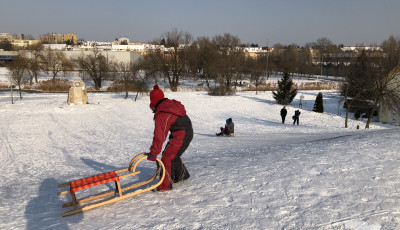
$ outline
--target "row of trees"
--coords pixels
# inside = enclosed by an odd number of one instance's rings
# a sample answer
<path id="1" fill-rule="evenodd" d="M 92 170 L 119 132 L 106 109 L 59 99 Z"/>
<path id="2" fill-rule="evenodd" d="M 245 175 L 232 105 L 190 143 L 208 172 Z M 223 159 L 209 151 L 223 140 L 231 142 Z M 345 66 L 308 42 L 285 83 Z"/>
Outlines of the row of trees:
<path id="1" fill-rule="evenodd" d="M 68 59 L 63 51 L 44 49 L 42 45 L 29 46 L 29 50 L 18 50 L 18 56 L 13 61 L 9 63 L 8 68 L 12 83 L 19 87 L 20 98 L 22 98 L 21 90 L 23 85 L 28 84 L 38 83 L 38 76 L 42 73 L 52 76 L 51 80 L 55 84 L 57 79 L 61 73 L 65 73 L 78 69 L 84 71 L 94 83 L 95 89 L 100 89 L 104 80 L 109 79 L 114 80 L 126 86 L 126 91 L 128 94 L 128 90 L 131 85 L 142 85 L 141 81 L 138 81 L 139 77 L 138 72 L 140 63 L 136 63 L 132 64 L 128 63 L 115 63 L 108 61 L 106 57 L 98 50 L 95 50 L 88 55 L 81 55 L 75 58 Z"/>
<path id="2" fill-rule="evenodd" d="M 369 128 L 372 117 L 378 106 L 384 106 L 394 111 L 395 113 L 400 114 L 400 40 L 390 36 L 388 40 L 383 41 L 381 45 L 382 53 L 368 53 L 365 49 L 358 53 L 355 59 L 350 62 L 343 74 L 344 80 L 340 88 L 341 94 L 344 98 L 347 109 L 346 113 L 345 126 L 347 129 L 349 112 L 353 106 L 358 107 L 362 104 L 365 104 L 360 107 L 364 107 L 366 103 L 361 102 L 372 102 L 372 106 L 365 108 L 355 108 L 355 112 L 359 115 L 361 109 L 367 109 L 367 113 L 368 119 L 365 128 Z M 272 94 L 279 104 L 285 105 L 291 103 L 297 92 L 288 74 L 285 71 L 282 78 L 278 83 L 278 91 Z M 319 112 L 323 112 L 322 97 L 320 93 L 317 98 L 313 111 Z"/>
<path id="3" fill-rule="evenodd" d="M 268 78 L 269 72 L 282 72 L 290 75 L 294 73 L 306 76 L 318 75 L 322 74 L 345 77 L 351 74 L 359 61 L 359 57 L 363 52 L 374 64 L 375 68 L 380 69 L 384 75 L 391 71 L 399 62 L 400 40 L 390 36 L 388 40 L 383 41 L 380 49 L 370 51 L 360 48 L 361 52 L 357 53 L 341 50 L 342 46 L 333 44 L 329 39 L 325 38 L 318 39 L 317 42 L 306 44 L 303 48 L 295 44 L 284 46 L 276 43 L 272 51 L 256 57 L 250 57 L 244 50 L 239 38 L 228 33 L 211 38 L 205 37 L 200 37 L 195 40 L 186 32 L 174 30 L 162 35 L 163 40 L 155 42 L 171 49 L 167 52 L 160 50 L 152 50 L 144 58 L 143 62 L 145 71 L 156 78 L 160 77 L 167 78 L 172 91 L 176 91 L 181 77 L 199 77 L 205 79 L 210 92 L 217 94 L 232 94 L 232 85 L 244 79 L 250 79 L 257 88 L 264 73 Z"/>
<path id="4" fill-rule="evenodd" d="M 110 61 L 98 50 L 94 50 L 90 55 L 81 56 L 69 61 L 61 51 L 51 50 L 44 50 L 42 45 L 28 47 L 28 52 L 25 50 L 20 50 L 18 60 L 11 63 L 10 68 L 23 68 L 30 76 L 30 85 L 34 79 L 37 83 L 37 75 L 42 71 L 52 75 L 54 80 L 60 72 L 71 71 L 75 69 L 81 70 L 88 74 L 93 81 L 96 89 L 100 89 L 102 85 L 102 81 L 106 79 L 121 81 L 128 84 L 134 82 L 140 84 L 146 79 L 153 79 L 156 83 L 161 79 L 167 80 L 172 91 L 177 91 L 182 78 L 198 77 L 206 79 L 207 85 L 212 92 L 223 95 L 233 93 L 232 88 L 233 83 L 248 77 L 258 86 L 262 75 L 265 71 L 265 57 L 257 58 L 250 58 L 246 56 L 243 50 L 240 46 L 240 39 L 229 34 L 225 34 L 221 36 L 216 36 L 212 39 L 204 37 L 200 38 L 195 41 L 189 33 L 175 30 L 161 35 L 166 37 L 162 39 L 168 51 L 160 49 L 151 50 L 141 59 L 136 64 L 126 63 L 114 63 Z M 145 71 L 145 79 L 137 81 L 139 69 Z M 17 85 L 23 81 L 16 80 Z M 127 75 L 129 76 L 129 81 L 125 80 Z M 15 77 L 21 80 L 21 75 Z"/>
<path id="5" fill-rule="evenodd" d="M 372 101 L 373 105 L 369 110 L 367 114 L 368 118 L 365 128 L 369 128 L 369 125 L 375 110 L 377 109 L 378 105 L 384 105 L 390 108 L 398 114 L 400 114 L 400 41 L 392 36 L 389 39 L 384 41 L 381 46 L 385 54 L 381 59 L 374 56 L 370 56 L 366 51 L 362 51 L 355 62 L 349 65 L 349 70 L 345 76 L 345 80 L 341 88 L 341 93 L 345 98 L 347 108 L 345 128 L 347 124 L 348 113 L 353 104 L 357 101 L 361 101 L 365 100 Z M 353 99 L 347 103 L 347 99 L 349 97 Z"/>
<path id="6" fill-rule="evenodd" d="M 352 60 L 352 56 L 341 49 L 342 45 L 336 45 L 326 38 L 322 38 L 313 43 L 309 43 L 301 47 L 296 44 L 284 45 L 278 43 L 274 45 L 273 50 L 255 58 L 251 58 L 245 52 L 244 47 L 239 38 L 228 33 L 211 37 L 200 37 L 195 39 L 187 32 L 174 30 L 162 34 L 159 40 L 154 41 L 155 44 L 164 45 L 169 50 L 160 49 L 150 50 L 148 54 L 144 58 L 143 68 L 151 77 L 167 79 L 170 87 L 172 91 L 176 91 L 181 77 L 201 77 L 207 79 L 207 84 L 212 90 L 208 80 L 213 80 L 217 83 L 223 94 L 229 94 L 231 89 L 232 83 L 239 81 L 243 78 L 250 78 L 258 86 L 260 78 L 264 73 L 268 77 L 270 72 L 285 72 L 311 76 L 324 74 L 329 75 L 344 76 L 348 70 L 347 66 Z M 101 55 L 94 55 L 99 59 Z M 36 49 L 34 46 L 27 49 Z M 100 86 L 97 83 L 96 88 Z M 112 63 L 104 63 L 109 65 Z"/>
<path id="7" fill-rule="evenodd" d="M 22 98 L 21 90 L 23 85 L 28 83 L 32 85 L 34 81 L 38 84 L 38 77 L 42 72 L 46 72 L 47 74 L 52 76 L 52 81 L 55 82 L 56 78 L 61 72 L 65 72 L 73 69 L 73 65 L 71 61 L 65 57 L 65 55 L 63 52 L 49 49 L 44 50 L 43 46 L 40 44 L 38 45 L 33 45 L 29 47 L 29 51 L 23 50 L 18 51 L 18 56 L 8 66 L 9 71 L 12 83 L 18 86 L 19 90 L 20 98 Z"/>
<path id="8" fill-rule="evenodd" d="M 37 76 L 42 71 L 52 75 L 53 81 L 62 72 L 78 69 L 87 73 L 93 81 L 96 89 L 101 89 L 103 80 L 111 79 L 123 85 L 128 97 L 128 89 L 134 85 L 142 91 L 147 91 L 147 82 L 152 78 L 156 83 L 162 79 L 168 82 L 172 91 L 177 91 L 182 78 L 201 78 L 205 80 L 211 94 L 218 95 L 233 94 L 233 85 L 244 79 L 250 79 L 258 88 L 262 74 L 268 75 L 271 71 L 285 73 L 285 77 L 290 77 L 291 73 L 310 75 L 321 73 L 321 63 L 336 63 L 335 67 L 346 79 L 342 89 L 342 94 L 347 97 L 372 100 L 376 106 L 383 101 L 397 106 L 395 90 L 391 89 L 389 93 L 392 76 L 396 76 L 397 71 L 391 73 L 399 62 L 400 41 L 392 36 L 381 43 L 382 53 L 377 52 L 369 53 L 364 50 L 351 60 L 349 55 L 340 55 L 338 46 L 334 45 L 329 39 L 323 38 L 312 44 L 302 47 L 295 45 L 284 46 L 276 44 L 273 51 L 261 56 L 251 57 L 244 51 L 239 38 L 228 33 L 211 38 L 205 37 L 200 37 L 195 40 L 189 33 L 175 30 L 162 34 L 160 40 L 153 43 L 163 44 L 168 50 L 160 49 L 149 50 L 147 54 L 136 63 L 112 63 L 99 50 L 95 50 L 89 55 L 81 56 L 69 61 L 62 52 L 54 50 L 44 50 L 42 45 L 28 47 L 30 52 L 20 51 L 19 58 L 10 64 L 10 74 L 15 77 L 15 83 L 19 85 L 24 81 L 20 81 L 27 72 L 30 77 L 30 85 L 34 79 L 37 83 Z M 312 55 L 312 51 L 318 50 L 318 55 Z M 137 73 L 141 70 L 145 72 L 144 76 Z M 320 60 L 316 65 L 315 58 Z M 291 102 L 287 100 L 284 104 Z"/>

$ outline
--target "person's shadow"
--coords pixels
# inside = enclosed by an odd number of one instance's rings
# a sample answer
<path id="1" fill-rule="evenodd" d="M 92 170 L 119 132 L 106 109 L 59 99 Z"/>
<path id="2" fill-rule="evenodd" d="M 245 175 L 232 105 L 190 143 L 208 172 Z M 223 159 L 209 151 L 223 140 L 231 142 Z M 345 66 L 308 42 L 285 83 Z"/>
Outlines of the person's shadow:
<path id="1" fill-rule="evenodd" d="M 81 221 L 83 216 L 81 215 L 76 215 L 71 218 L 62 218 L 61 216 L 62 212 L 60 211 L 62 206 L 63 202 L 57 195 L 58 189 L 57 185 L 61 183 L 53 178 L 46 178 L 42 183 L 39 188 L 37 196 L 31 199 L 27 205 L 25 209 L 25 217 L 27 221 L 26 229 L 30 230 L 45 229 L 69 229 L 66 221 L 77 223 Z"/>
<path id="2" fill-rule="evenodd" d="M 116 170 L 117 168 L 115 166 L 103 163 L 98 162 L 91 159 L 80 157 L 81 161 L 87 165 L 100 173 L 104 173 L 110 171 Z"/>

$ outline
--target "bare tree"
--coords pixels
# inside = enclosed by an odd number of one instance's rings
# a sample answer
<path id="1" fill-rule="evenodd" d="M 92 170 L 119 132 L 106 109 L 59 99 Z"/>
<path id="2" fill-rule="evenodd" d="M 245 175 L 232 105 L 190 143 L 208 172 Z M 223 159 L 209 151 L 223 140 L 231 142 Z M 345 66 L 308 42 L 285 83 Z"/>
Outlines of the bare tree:
<path id="1" fill-rule="evenodd" d="M 95 89 L 98 90 L 100 89 L 102 85 L 102 81 L 108 77 L 110 72 L 110 64 L 106 57 L 102 55 L 100 51 L 98 49 L 94 49 L 91 54 L 87 55 L 81 55 L 76 59 L 74 61 L 77 65 L 78 67 L 84 71 L 89 74 L 90 77 L 93 81 L 95 85 Z"/>
<path id="2" fill-rule="evenodd" d="M 148 51 L 148 54 L 143 57 L 142 66 L 142 68 L 145 72 L 145 77 L 149 79 L 150 78 L 154 79 L 155 84 L 158 84 L 159 77 L 160 79 L 162 75 L 162 54 L 160 53 L 164 52 L 160 49 L 155 49 L 157 50 L 152 50 Z"/>
<path id="3" fill-rule="evenodd" d="M 168 80 L 169 86 L 172 91 L 177 91 L 180 80 L 182 76 L 187 74 L 189 70 L 187 63 L 189 54 L 190 44 L 192 40 L 192 36 L 187 32 L 179 31 L 176 29 L 174 29 L 170 32 L 166 32 L 161 35 L 166 38 L 160 38 L 160 40 L 155 42 L 158 46 L 158 48 L 149 50 L 148 54 L 144 58 L 143 68 L 146 72 L 147 77 L 153 77 L 157 85 L 158 77 L 162 76 Z M 159 45 L 163 43 L 164 46 Z"/>
<path id="4" fill-rule="evenodd" d="M 199 37 L 191 46 L 189 50 L 188 62 L 188 66 L 190 70 L 193 74 L 197 73 L 202 79 L 205 79 L 207 87 L 210 89 L 210 80 L 214 79 L 217 74 L 217 69 L 218 47 L 207 37 Z"/>
<path id="5" fill-rule="evenodd" d="M 377 95 L 381 95 L 381 101 L 380 106 L 390 108 L 395 112 L 400 115 L 399 103 L 400 89 L 399 90 L 400 82 L 399 70 L 400 54 L 400 37 L 395 38 L 392 34 L 388 39 L 383 41 L 380 46 L 383 50 L 383 54 L 380 59 L 381 59 L 382 73 L 383 78 L 378 84 L 376 89 L 382 92 Z"/>
<path id="6" fill-rule="evenodd" d="M 381 47 L 385 56 L 382 60 L 383 73 L 385 77 L 389 72 L 390 72 L 399 64 L 400 56 L 400 51 L 399 53 L 400 47 L 400 40 L 398 37 L 397 39 L 393 36 L 391 35 L 388 39 L 383 41 L 381 45 Z"/>
<path id="7" fill-rule="evenodd" d="M 299 53 L 299 49 L 297 44 L 292 44 L 288 46 L 287 46 L 284 51 L 283 54 L 283 64 L 284 62 L 283 69 L 282 67 L 283 72 L 294 73 L 298 73 L 299 71 L 298 61 Z"/>
<path id="8" fill-rule="evenodd" d="M 379 105 L 387 106 L 393 109 L 396 113 L 400 113 L 400 86 L 399 82 L 400 64 L 399 66 L 400 58 L 400 53 L 398 52 L 400 48 L 400 40 L 396 40 L 392 35 L 389 39 L 382 42 L 383 53 L 384 55 L 376 57 L 378 55 L 370 55 L 369 59 L 372 66 L 365 73 L 362 77 L 363 81 L 368 85 L 364 87 L 364 93 L 368 93 L 363 97 L 373 101 L 373 106 L 367 114 L 368 118 L 365 128 L 368 129 L 374 113 L 378 106 Z M 366 53 L 365 50 L 361 53 Z"/>
<path id="9" fill-rule="evenodd" d="M 21 100 L 22 98 L 22 86 L 25 84 L 26 80 L 26 76 L 25 76 L 27 65 L 27 59 L 22 52 L 19 52 L 19 53 L 18 57 L 13 60 L 9 65 L 8 67 L 11 83 L 17 85 L 19 89 L 19 96 Z M 14 103 L 13 101 L 13 97 L 11 97 L 12 103 Z M 13 87 L 12 84 L 11 87 Z"/>
<path id="10" fill-rule="evenodd" d="M 275 73 L 281 71 L 279 72 L 284 72 L 283 68 L 281 68 L 281 67 L 283 60 L 284 47 L 282 44 L 278 43 L 276 43 L 275 45 L 274 43 L 272 54 L 270 58 L 269 59 L 269 68 L 273 70 Z"/>
<path id="11" fill-rule="evenodd" d="M 28 84 L 32 85 L 33 83 L 33 79 L 35 79 L 35 83 L 38 83 L 38 76 L 42 70 L 43 68 L 41 61 L 45 59 L 44 58 L 43 52 L 44 48 L 42 44 L 39 44 L 35 45 L 31 45 L 27 47 L 30 52 L 27 65 L 27 70 L 30 76 L 30 83 Z"/>
<path id="12" fill-rule="evenodd" d="M 341 87 L 341 93 L 345 98 L 346 111 L 345 128 L 349 127 L 348 126 L 348 115 L 353 103 L 357 100 L 371 99 L 372 91 L 373 87 L 376 82 L 376 73 L 374 65 L 371 60 L 367 55 L 364 49 L 357 58 L 357 60 L 349 66 L 349 70 L 345 78 L 345 83 Z M 348 101 L 348 97 L 352 97 L 352 101 Z"/>
<path id="13" fill-rule="evenodd" d="M 149 91 L 149 84 L 148 80 L 145 75 L 140 74 L 140 63 L 136 63 L 136 64 L 131 65 L 131 72 L 136 72 L 136 76 L 134 79 L 134 87 L 136 91 L 135 102 L 137 99 L 139 94 L 142 94 Z"/>
<path id="14" fill-rule="evenodd" d="M 134 75 L 130 72 L 129 65 L 129 63 L 121 62 L 119 63 L 115 63 L 114 65 L 115 71 L 114 69 L 115 78 L 119 84 L 120 83 L 123 84 L 125 91 L 125 99 L 129 98 L 128 97 L 128 93 L 130 88 L 132 88 Z"/>
<path id="15" fill-rule="evenodd" d="M 141 62 L 142 60 L 137 61 L 139 62 L 133 63 L 127 63 L 121 62 L 114 65 L 115 67 L 115 73 L 117 81 L 123 84 L 124 85 L 125 95 L 125 99 L 127 99 L 129 95 L 129 90 L 132 89 L 136 90 L 137 92 L 135 99 L 135 102 L 137 98 L 139 93 L 142 93 L 147 90 L 147 81 L 139 75 L 140 68 L 141 66 Z"/>
<path id="16" fill-rule="evenodd" d="M 372 109 L 373 110 L 369 112 L 369 116 L 365 128 L 368 129 L 374 112 L 377 109 L 378 103 L 394 110 L 395 113 L 400 114 L 400 63 L 387 75 L 379 79 L 379 81 L 374 85 L 373 90 L 373 98 L 374 104 Z"/>
<path id="17" fill-rule="evenodd" d="M 163 35 L 166 39 L 165 47 L 168 51 L 160 52 L 159 54 L 162 61 L 162 71 L 165 77 L 167 77 L 170 87 L 173 92 L 177 91 L 178 86 L 180 78 L 182 74 L 186 73 L 186 59 L 187 51 L 189 47 L 192 40 L 192 36 L 188 32 L 178 31 L 177 29 L 173 29 L 171 32 L 167 32 Z"/>
<path id="18" fill-rule="evenodd" d="M 258 86 L 260 85 L 261 77 L 263 74 L 265 66 L 265 62 L 261 58 L 257 58 L 247 57 L 245 60 L 243 68 L 244 72 L 245 75 L 249 75 L 250 76 L 250 80 L 256 87 L 256 94 L 258 94 Z"/>
<path id="19" fill-rule="evenodd" d="M 239 47 L 240 41 L 239 37 L 226 33 L 222 36 L 218 35 L 213 38 L 213 42 L 218 48 L 219 53 L 218 57 L 216 61 L 217 65 L 217 80 L 219 83 L 222 91 L 222 87 L 225 89 L 221 92 L 224 94 L 228 93 L 229 95 L 231 92 L 232 82 L 233 78 L 236 74 L 240 74 L 238 69 L 240 57 L 244 55 L 243 50 Z"/>
<path id="20" fill-rule="evenodd" d="M 298 73 L 301 75 L 306 75 L 309 77 L 313 76 L 316 70 L 315 67 L 312 62 L 312 58 L 310 50 L 311 47 L 307 46 L 305 46 L 299 51 L 298 66 Z"/>
<path id="21" fill-rule="evenodd" d="M 64 53 L 58 50 L 46 49 L 45 52 L 43 61 L 44 59 L 45 70 L 47 74 L 52 74 L 52 80 L 55 84 L 55 80 L 59 73 L 64 72 L 69 69 L 73 68 L 71 61 L 67 59 Z"/>
<path id="22" fill-rule="evenodd" d="M 324 63 L 325 63 L 329 60 L 326 59 L 331 55 L 328 55 L 336 51 L 336 47 L 332 42 L 332 41 L 325 37 L 318 39 L 313 45 L 313 49 L 317 50 L 319 55 L 319 60 L 318 60 L 320 64 L 320 74 L 322 78 L 323 73 L 323 69 Z M 327 74 L 328 76 L 328 72 L 327 70 Z"/>

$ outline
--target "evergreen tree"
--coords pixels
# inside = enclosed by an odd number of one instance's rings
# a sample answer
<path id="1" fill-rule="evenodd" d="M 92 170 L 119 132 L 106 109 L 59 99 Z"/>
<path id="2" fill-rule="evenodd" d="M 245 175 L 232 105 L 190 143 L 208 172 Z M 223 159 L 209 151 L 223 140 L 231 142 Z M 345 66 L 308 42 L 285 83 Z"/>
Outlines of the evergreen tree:
<path id="1" fill-rule="evenodd" d="M 293 87 L 294 83 L 293 83 L 291 78 L 287 72 L 284 72 L 281 80 L 278 80 L 278 87 L 277 92 L 273 92 L 273 97 L 278 103 L 282 105 L 286 105 L 291 103 L 295 97 L 297 93 L 297 89 Z"/>
<path id="2" fill-rule="evenodd" d="M 316 98 L 313 110 L 315 112 L 322 113 L 324 112 L 323 101 L 323 96 L 321 92 L 320 91 Z"/>

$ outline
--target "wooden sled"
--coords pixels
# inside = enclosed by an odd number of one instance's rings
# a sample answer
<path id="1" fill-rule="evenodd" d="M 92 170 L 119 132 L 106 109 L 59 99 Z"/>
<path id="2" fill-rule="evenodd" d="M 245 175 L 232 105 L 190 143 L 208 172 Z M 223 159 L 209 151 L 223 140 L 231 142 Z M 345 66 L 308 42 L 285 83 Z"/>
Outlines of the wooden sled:
<path id="1" fill-rule="evenodd" d="M 148 153 L 141 153 L 134 157 L 131 161 L 128 168 L 126 168 L 115 171 L 105 173 L 82 179 L 77 180 L 58 185 L 59 188 L 61 188 L 69 186 L 69 189 L 58 193 L 58 195 L 71 194 L 72 201 L 62 205 L 63 208 L 73 206 L 73 210 L 63 213 L 62 216 L 66 216 L 78 213 L 127 198 L 149 191 L 156 188 L 161 184 L 165 177 L 165 168 L 160 159 L 156 158 L 156 162 L 157 168 L 153 176 L 148 180 L 124 187 L 121 187 L 120 180 L 131 176 L 139 175 L 141 171 L 136 171 L 137 165 L 143 160 L 147 158 Z M 100 194 L 87 197 L 77 200 L 75 192 L 83 189 L 110 182 L 115 181 L 115 190 L 104 192 Z M 132 191 L 128 191 L 137 188 L 150 183 L 156 178 L 160 171 L 162 172 L 159 182 L 149 187 Z M 82 205 L 83 203 L 87 203 L 91 202 L 86 205 Z"/>

